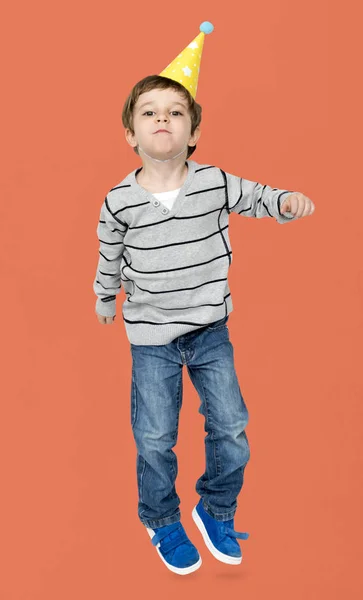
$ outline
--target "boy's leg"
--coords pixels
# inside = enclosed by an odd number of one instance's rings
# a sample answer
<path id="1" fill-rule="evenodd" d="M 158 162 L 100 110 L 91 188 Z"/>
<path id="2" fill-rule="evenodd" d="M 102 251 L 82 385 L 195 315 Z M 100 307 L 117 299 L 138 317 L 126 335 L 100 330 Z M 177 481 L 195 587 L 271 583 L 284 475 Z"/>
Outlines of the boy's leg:
<path id="1" fill-rule="evenodd" d="M 131 424 L 137 448 L 137 481 L 139 498 L 138 503 L 138 514 L 141 521 L 145 526 L 153 529 L 174 523 L 180 520 L 180 499 L 176 491 L 175 482 L 178 470 L 176 455 L 172 449 L 177 441 L 180 408 L 182 404 L 182 364 L 178 360 L 178 356 L 171 344 L 157 346 L 131 345 L 132 362 L 131 411 Z"/>
<path id="2" fill-rule="evenodd" d="M 188 372 L 201 400 L 199 411 L 205 418 L 205 430 L 207 434 L 205 438 L 206 469 L 203 475 L 197 480 L 196 490 L 202 499 L 204 508 L 209 515 L 220 521 L 225 521 L 233 518 L 237 507 L 237 497 L 243 485 L 245 468 L 250 456 L 250 450 L 245 428 L 248 422 L 248 412 L 241 393 L 235 369 L 233 347 L 229 339 L 227 317 L 202 329 L 193 344 L 193 355 L 187 364 Z"/>

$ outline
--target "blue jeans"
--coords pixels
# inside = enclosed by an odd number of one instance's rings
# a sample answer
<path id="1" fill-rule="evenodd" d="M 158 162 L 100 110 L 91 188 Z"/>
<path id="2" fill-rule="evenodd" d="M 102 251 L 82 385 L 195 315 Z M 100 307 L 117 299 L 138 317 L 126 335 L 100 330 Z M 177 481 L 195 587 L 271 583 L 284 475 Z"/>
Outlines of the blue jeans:
<path id="1" fill-rule="evenodd" d="M 178 337 L 166 345 L 131 345 L 132 363 L 131 407 L 131 423 L 137 451 L 138 516 L 144 525 L 151 528 L 161 527 L 179 521 L 181 517 L 179 506 L 180 502 L 175 485 L 177 474 L 177 457 L 172 449 L 177 442 L 179 415 L 182 404 L 182 368 L 186 365 L 192 382 L 198 393 L 201 402 L 199 412 L 204 416 L 206 469 L 196 483 L 196 491 L 200 495 L 206 512 L 219 521 L 233 519 L 237 506 L 237 497 L 243 485 L 244 470 L 250 456 L 249 446 L 245 430 L 248 420 L 248 412 L 240 390 L 234 365 L 233 345 L 230 341 L 227 323 L 229 315 L 199 329 Z"/>

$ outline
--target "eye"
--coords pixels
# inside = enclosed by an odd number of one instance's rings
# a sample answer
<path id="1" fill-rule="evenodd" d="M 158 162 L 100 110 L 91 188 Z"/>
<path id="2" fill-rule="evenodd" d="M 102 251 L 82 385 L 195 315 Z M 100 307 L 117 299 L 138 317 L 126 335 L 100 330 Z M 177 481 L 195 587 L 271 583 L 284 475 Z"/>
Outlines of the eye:
<path id="1" fill-rule="evenodd" d="M 155 111 L 146 111 L 147 112 L 143 113 L 143 116 L 149 114 L 147 113 L 152 113 Z M 172 111 L 173 113 L 177 113 L 181 115 L 183 114 L 179 111 Z"/>

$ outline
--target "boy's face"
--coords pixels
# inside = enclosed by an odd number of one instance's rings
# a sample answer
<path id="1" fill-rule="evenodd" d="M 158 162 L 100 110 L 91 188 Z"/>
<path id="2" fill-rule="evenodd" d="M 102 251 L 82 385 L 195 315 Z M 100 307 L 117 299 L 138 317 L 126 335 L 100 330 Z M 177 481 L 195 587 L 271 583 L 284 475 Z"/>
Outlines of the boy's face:
<path id="1" fill-rule="evenodd" d="M 172 89 L 155 89 L 140 95 L 135 105 L 133 116 L 134 136 L 129 129 L 125 129 L 125 135 L 128 142 L 133 147 L 139 144 L 146 153 L 153 157 L 161 159 L 173 156 L 182 151 L 187 145 L 194 146 L 201 135 L 199 126 L 191 137 L 191 122 L 186 99 L 179 93 Z M 167 133 L 162 132 L 156 133 L 160 129 L 166 129 Z"/>

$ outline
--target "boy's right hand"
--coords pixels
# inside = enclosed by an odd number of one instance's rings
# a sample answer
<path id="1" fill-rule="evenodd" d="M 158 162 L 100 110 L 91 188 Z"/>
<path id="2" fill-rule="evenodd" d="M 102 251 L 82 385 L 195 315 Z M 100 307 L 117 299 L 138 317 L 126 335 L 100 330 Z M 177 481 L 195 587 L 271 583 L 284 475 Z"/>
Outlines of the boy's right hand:
<path id="1" fill-rule="evenodd" d="M 115 316 L 109 317 L 103 316 L 96 312 L 97 317 L 99 322 L 102 324 L 112 324 L 115 318 Z"/>

